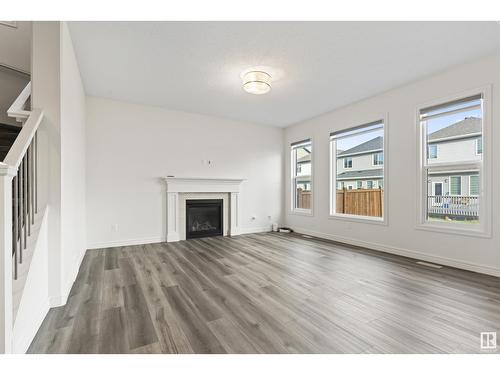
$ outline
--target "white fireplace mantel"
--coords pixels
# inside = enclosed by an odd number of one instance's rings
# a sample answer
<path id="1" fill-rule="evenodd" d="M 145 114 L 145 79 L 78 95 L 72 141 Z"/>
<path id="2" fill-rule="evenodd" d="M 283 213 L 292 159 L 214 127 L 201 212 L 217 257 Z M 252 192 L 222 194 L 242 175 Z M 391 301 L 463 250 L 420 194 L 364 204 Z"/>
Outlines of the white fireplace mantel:
<path id="1" fill-rule="evenodd" d="M 229 196 L 229 207 L 228 234 L 232 236 L 240 234 L 240 220 L 239 197 L 240 187 L 244 179 L 210 178 L 182 177 L 165 177 L 167 188 L 167 242 L 173 242 L 181 240 L 181 227 L 186 224 L 180 222 L 180 217 L 186 217 L 180 214 L 180 210 L 185 210 L 185 207 L 180 207 L 179 194 L 188 193 L 227 193 Z"/>

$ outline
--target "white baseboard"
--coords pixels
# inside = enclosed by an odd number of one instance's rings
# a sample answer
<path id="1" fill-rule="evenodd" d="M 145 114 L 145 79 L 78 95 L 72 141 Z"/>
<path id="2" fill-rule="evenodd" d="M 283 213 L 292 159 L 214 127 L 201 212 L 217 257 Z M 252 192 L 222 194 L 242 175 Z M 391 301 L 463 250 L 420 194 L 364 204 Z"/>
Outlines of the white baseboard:
<path id="1" fill-rule="evenodd" d="M 116 247 L 127 246 L 140 245 L 154 243 L 166 242 L 166 239 L 163 237 L 149 237 L 151 238 L 146 238 L 132 239 L 112 241 L 104 242 L 100 242 L 88 245 L 86 249 L 98 249 Z"/>
<path id="2" fill-rule="evenodd" d="M 87 246 L 87 249 L 99 249 L 117 247 L 125 246 L 142 245 L 146 244 L 166 242 L 166 239 L 163 237 L 150 237 L 148 238 L 143 238 L 122 240 L 103 242 L 94 243 Z M 271 232 L 271 225 L 263 227 L 259 227 L 241 228 L 239 235 L 240 234 L 247 234 L 254 233 Z M 176 241 L 176 239 L 172 239 L 172 241 Z"/>
<path id="3" fill-rule="evenodd" d="M 321 238 L 353 245 L 388 253 L 407 257 L 461 269 L 489 275 L 493 276 L 500 277 L 500 269 L 496 267 L 492 267 L 487 265 L 482 265 L 439 256 L 436 256 L 416 251 L 364 241 L 336 235 L 318 232 L 303 228 L 293 227 L 294 231 L 300 234 L 305 234 Z"/>
<path id="4" fill-rule="evenodd" d="M 261 233 L 266 232 L 270 232 L 272 228 L 271 229 L 271 225 L 267 226 L 261 227 L 241 228 L 240 233 L 241 234 Z"/>

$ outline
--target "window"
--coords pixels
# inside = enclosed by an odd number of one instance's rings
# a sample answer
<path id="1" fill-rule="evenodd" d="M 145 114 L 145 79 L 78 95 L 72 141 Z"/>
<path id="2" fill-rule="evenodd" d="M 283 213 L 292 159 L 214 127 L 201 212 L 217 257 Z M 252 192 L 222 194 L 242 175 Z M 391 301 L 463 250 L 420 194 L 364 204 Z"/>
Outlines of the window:
<path id="1" fill-rule="evenodd" d="M 339 187 L 338 181 L 346 182 L 347 189 L 335 189 L 331 190 L 330 215 L 337 217 L 350 218 L 356 217 L 361 218 L 382 220 L 384 216 L 384 195 L 382 189 L 368 192 L 361 192 L 357 190 L 363 188 L 363 181 L 358 178 L 367 179 L 366 188 L 372 189 L 375 181 L 380 181 L 378 186 L 383 186 L 384 174 L 384 124 L 382 120 L 342 131 L 330 133 L 331 149 L 331 187 Z"/>
<path id="2" fill-rule="evenodd" d="M 469 195 L 472 196 L 478 196 L 480 192 L 479 185 L 479 176 L 477 175 L 472 175 L 470 176 L 469 177 Z"/>
<path id="3" fill-rule="evenodd" d="M 292 187 L 292 210 L 300 212 L 311 212 L 312 204 L 312 143 L 310 138 L 299 142 L 291 143 Z"/>
<path id="4" fill-rule="evenodd" d="M 344 168 L 349 169 L 347 168 L 352 168 L 353 163 L 352 158 L 348 157 L 350 158 L 344 158 Z"/>
<path id="5" fill-rule="evenodd" d="M 437 144 L 429 144 L 428 147 L 428 159 L 436 159 L 437 157 Z"/>
<path id="6" fill-rule="evenodd" d="M 483 170 L 482 149 L 483 123 L 483 99 L 481 94 L 426 108 L 420 110 L 421 142 L 423 149 L 428 151 L 422 159 L 423 196 L 422 219 L 425 223 L 446 226 L 462 224 L 473 225 L 478 225 L 480 221 L 480 207 L 481 197 L 479 188 Z"/>
<path id="7" fill-rule="evenodd" d="M 483 153 L 483 146 L 482 137 L 481 137 L 477 139 L 476 140 L 476 154 L 479 155 Z"/>
<path id="8" fill-rule="evenodd" d="M 383 153 L 375 153 L 377 154 L 373 154 L 373 165 L 382 165 L 384 164 L 384 160 Z"/>
<path id="9" fill-rule="evenodd" d="M 451 176 L 450 179 L 450 195 L 456 196 L 460 196 L 461 194 L 461 176 Z"/>

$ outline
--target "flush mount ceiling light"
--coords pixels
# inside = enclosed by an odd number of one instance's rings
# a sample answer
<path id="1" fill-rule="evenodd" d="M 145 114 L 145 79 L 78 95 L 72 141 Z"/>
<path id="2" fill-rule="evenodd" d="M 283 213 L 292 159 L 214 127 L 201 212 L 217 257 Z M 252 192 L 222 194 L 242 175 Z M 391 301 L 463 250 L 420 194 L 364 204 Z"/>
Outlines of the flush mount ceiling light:
<path id="1" fill-rule="evenodd" d="M 246 72 L 242 77 L 243 83 L 243 89 L 247 92 L 253 94 L 259 95 L 268 93 L 271 89 L 271 76 L 267 73 L 263 71 L 254 70 Z"/>

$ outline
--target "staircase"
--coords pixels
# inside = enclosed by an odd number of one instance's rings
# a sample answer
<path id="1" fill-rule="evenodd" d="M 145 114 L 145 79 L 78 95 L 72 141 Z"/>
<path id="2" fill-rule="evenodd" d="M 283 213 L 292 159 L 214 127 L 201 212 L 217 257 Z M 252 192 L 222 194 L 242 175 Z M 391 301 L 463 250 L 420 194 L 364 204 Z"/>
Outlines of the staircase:
<path id="1" fill-rule="evenodd" d="M 7 154 L 21 130 L 21 126 L 9 125 L 0 123 L 0 162 L 3 162 Z"/>
<path id="2" fill-rule="evenodd" d="M 30 109 L 31 83 L 26 86 L 6 113 L 20 122 L 20 126 L 0 124 L 0 323 L 0 353 L 23 352 L 29 343 L 29 339 L 36 330 L 38 323 L 44 317 L 39 317 L 35 320 L 26 312 L 33 308 L 37 295 L 35 285 L 47 282 L 47 277 L 38 270 L 46 268 L 46 262 L 43 258 L 47 248 L 46 236 L 40 229 L 43 225 L 44 215 L 38 216 L 38 151 L 37 132 L 44 113 L 38 109 Z M 42 246 L 45 251 L 35 251 Z M 16 324 L 21 317 L 21 323 Z M 33 326 L 28 325 L 33 320 Z M 36 256 L 37 262 L 33 262 Z"/>

